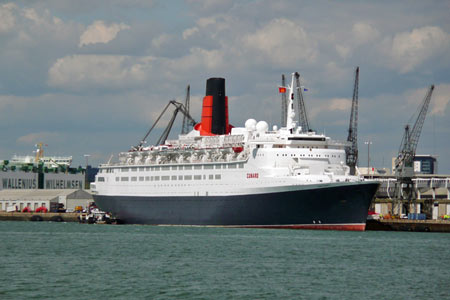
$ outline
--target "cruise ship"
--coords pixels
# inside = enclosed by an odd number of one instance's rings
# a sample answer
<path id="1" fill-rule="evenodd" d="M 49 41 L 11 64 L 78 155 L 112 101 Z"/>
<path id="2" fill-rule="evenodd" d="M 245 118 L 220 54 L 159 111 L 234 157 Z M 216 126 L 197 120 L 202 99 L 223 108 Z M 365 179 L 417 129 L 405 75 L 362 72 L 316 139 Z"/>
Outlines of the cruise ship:
<path id="1" fill-rule="evenodd" d="M 228 98 L 225 94 L 225 78 L 211 78 L 207 80 L 206 95 L 203 100 L 202 119 L 188 134 L 180 135 L 177 140 L 166 140 L 163 144 L 146 147 L 135 147 L 118 155 L 118 161 L 100 165 L 96 180 L 91 186 L 96 204 L 103 210 L 125 223 L 164 225 L 208 226 L 264 228 L 320 229 L 365 231 L 368 209 L 378 187 L 379 183 L 363 181 L 359 176 L 350 175 L 349 168 L 345 163 L 345 143 L 334 141 L 325 135 L 312 132 L 303 132 L 295 121 L 294 100 L 294 74 L 289 91 L 286 127 L 269 129 L 268 122 L 248 119 L 243 127 L 235 127 L 228 123 Z"/>

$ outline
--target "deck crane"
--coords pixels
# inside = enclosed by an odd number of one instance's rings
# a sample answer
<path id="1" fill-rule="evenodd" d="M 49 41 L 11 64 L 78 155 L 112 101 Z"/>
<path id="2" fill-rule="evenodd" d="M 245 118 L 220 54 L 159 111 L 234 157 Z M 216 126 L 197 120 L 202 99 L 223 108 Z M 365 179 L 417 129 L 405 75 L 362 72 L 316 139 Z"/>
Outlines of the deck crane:
<path id="1" fill-rule="evenodd" d="M 355 75 L 353 93 L 351 111 L 349 127 L 348 132 L 348 136 L 347 140 L 350 145 L 346 147 L 346 163 L 350 168 L 350 174 L 355 176 L 356 170 L 356 166 L 358 162 L 358 152 L 357 135 L 358 113 L 358 101 L 359 79 L 359 67 L 357 67 L 355 71 Z"/>
<path id="2" fill-rule="evenodd" d="M 160 145 L 164 144 L 167 139 L 168 135 L 169 135 L 178 112 L 182 112 L 186 117 L 188 121 L 188 126 L 195 126 L 196 122 L 190 115 L 183 104 L 174 100 L 170 100 L 161 113 L 155 122 L 152 126 L 147 132 L 143 139 L 139 143 L 139 144 L 131 149 L 133 151 L 140 150 L 151 132 L 155 127 L 161 118 L 166 112 L 170 105 L 174 105 L 175 109 L 169 122 L 167 126 L 160 137 L 157 141 L 156 145 Z"/>
<path id="3" fill-rule="evenodd" d="M 296 85 L 297 93 L 298 112 L 299 118 L 299 124 L 301 127 L 303 132 L 306 132 L 310 131 L 309 123 L 307 118 L 306 109 L 303 97 L 301 84 L 300 83 L 300 74 L 297 72 L 295 72 Z"/>
<path id="4" fill-rule="evenodd" d="M 417 111 L 410 120 L 411 121 L 417 113 L 417 117 L 412 129 L 407 123 L 403 136 L 395 163 L 395 172 L 397 181 L 396 186 L 396 192 L 395 199 L 397 199 L 397 214 L 400 215 L 401 211 L 401 205 L 403 205 L 403 200 L 406 198 L 411 206 L 413 198 L 415 202 L 415 199 L 412 179 L 414 175 L 414 159 L 416 152 L 416 150 L 431 98 L 434 89 L 434 85 L 431 85 L 427 92 L 425 97 Z M 392 214 L 395 214 L 394 205 L 392 207 Z M 416 203 L 414 203 L 414 207 L 413 211 L 416 212 Z"/>
<path id="5" fill-rule="evenodd" d="M 281 114 L 281 127 L 286 127 L 286 122 L 287 104 L 287 100 L 286 89 L 284 88 L 283 91 L 285 92 L 281 92 L 282 105 Z M 283 74 L 282 73 L 282 78 L 281 87 L 287 87 L 286 86 L 285 75 Z"/>
<path id="6" fill-rule="evenodd" d="M 190 124 L 189 119 L 185 113 L 183 116 L 182 129 L 181 134 L 187 134 L 190 130 Z M 186 110 L 186 111 L 189 115 L 190 105 L 190 85 L 188 85 L 186 89 L 186 96 L 184 106 Z"/>

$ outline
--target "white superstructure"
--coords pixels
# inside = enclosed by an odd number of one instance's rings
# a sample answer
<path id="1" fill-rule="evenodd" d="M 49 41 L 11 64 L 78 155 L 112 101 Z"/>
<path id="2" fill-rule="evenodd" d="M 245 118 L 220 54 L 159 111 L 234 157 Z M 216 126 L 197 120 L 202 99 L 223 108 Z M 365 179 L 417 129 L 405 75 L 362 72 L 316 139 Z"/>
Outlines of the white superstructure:
<path id="1" fill-rule="evenodd" d="M 245 127 L 233 128 L 229 135 L 201 136 L 199 131 L 193 129 L 188 135 L 180 135 L 178 140 L 168 140 L 164 145 L 139 148 L 132 151 L 120 153 L 118 162 L 100 165 L 100 169 L 92 188 L 95 193 L 103 195 L 120 195 L 151 196 L 174 195 L 178 196 L 193 195 L 203 196 L 251 194 L 267 192 L 289 190 L 294 186 L 317 184 L 360 181 L 359 176 L 349 176 L 349 167 L 345 165 L 345 143 L 337 142 L 324 135 L 313 132 L 303 132 L 294 120 L 295 116 L 293 100 L 293 80 L 289 89 L 289 97 L 286 127 L 269 130 L 267 122 L 250 119 L 245 122 Z"/>

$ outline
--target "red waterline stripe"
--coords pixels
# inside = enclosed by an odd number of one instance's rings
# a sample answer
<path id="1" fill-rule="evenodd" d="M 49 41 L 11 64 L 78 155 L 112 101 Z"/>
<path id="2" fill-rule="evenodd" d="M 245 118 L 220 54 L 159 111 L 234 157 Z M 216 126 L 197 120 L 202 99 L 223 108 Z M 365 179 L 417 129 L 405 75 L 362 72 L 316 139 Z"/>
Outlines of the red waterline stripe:
<path id="1" fill-rule="evenodd" d="M 323 230 L 330 230 L 353 231 L 365 231 L 366 223 L 362 224 L 310 224 L 294 225 L 296 224 L 288 225 L 250 225 L 236 226 L 234 227 L 247 228 L 259 228 L 282 229 L 300 229 Z"/>

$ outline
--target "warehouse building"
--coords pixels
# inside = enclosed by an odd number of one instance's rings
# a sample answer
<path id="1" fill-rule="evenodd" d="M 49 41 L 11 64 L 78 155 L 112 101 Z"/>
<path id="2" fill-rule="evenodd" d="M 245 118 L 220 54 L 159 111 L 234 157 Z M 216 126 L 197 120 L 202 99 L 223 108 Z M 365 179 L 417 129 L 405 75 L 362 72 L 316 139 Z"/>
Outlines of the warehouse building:
<path id="1" fill-rule="evenodd" d="M 93 200 L 92 196 L 88 191 L 79 189 L 48 189 L 44 190 L 34 189 L 4 189 L 0 191 L 0 211 L 22 211 L 27 206 L 29 210 L 34 211 L 41 206 L 49 209 L 55 205 L 62 204 L 65 209 L 70 210 L 74 210 L 78 205 L 85 209 Z"/>

